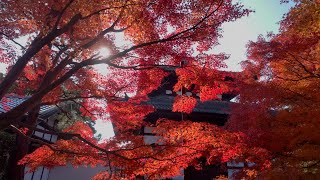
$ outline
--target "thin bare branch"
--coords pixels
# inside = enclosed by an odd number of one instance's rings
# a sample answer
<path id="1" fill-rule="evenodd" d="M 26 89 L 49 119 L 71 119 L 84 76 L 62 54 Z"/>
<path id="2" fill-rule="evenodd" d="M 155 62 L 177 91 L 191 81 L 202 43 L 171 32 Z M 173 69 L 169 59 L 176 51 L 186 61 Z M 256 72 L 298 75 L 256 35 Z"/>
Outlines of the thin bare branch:
<path id="1" fill-rule="evenodd" d="M 177 68 L 181 66 L 167 65 L 152 64 L 148 65 L 143 65 L 127 66 L 123 66 L 119 65 L 109 62 L 106 63 L 106 64 L 113 67 L 121 69 L 127 69 L 140 70 L 144 70 L 156 68 L 161 67 L 172 67 Z"/>
<path id="2" fill-rule="evenodd" d="M 12 40 L 9 36 L 2 32 L 0 32 L 0 34 L 4 36 L 10 41 L 11 41 L 17 45 L 22 49 L 25 50 L 26 48 L 22 45 L 13 39 Z"/>
<path id="3" fill-rule="evenodd" d="M 52 62 L 52 66 L 55 66 L 60 58 L 60 57 L 64 52 L 68 50 L 68 47 L 67 46 L 65 47 L 60 50 L 59 51 L 56 55 Z"/>

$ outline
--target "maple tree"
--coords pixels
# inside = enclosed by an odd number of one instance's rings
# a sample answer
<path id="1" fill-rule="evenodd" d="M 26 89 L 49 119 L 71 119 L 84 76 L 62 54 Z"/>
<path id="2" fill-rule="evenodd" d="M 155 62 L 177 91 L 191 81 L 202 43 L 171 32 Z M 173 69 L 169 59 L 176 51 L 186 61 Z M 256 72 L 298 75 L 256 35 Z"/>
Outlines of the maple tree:
<path id="1" fill-rule="evenodd" d="M 245 133 L 248 139 L 247 145 L 265 149 L 268 154 L 267 158 L 272 161 L 271 167 L 261 171 L 256 171 L 258 177 L 273 179 L 275 178 L 282 179 L 316 179 L 320 174 L 320 161 L 319 157 L 320 149 L 320 137 L 318 131 L 320 124 L 319 104 L 320 66 L 320 45 L 319 41 L 320 37 L 320 15 L 319 13 L 320 5 L 318 1 L 302 1 L 296 1 L 296 4 L 284 18 L 280 24 L 280 34 L 270 34 L 266 37 L 260 36 L 256 42 L 251 42 L 248 46 L 248 61 L 244 62 L 243 81 L 239 84 L 241 90 L 239 104 L 235 107 L 227 126 L 231 129 Z"/>
<path id="2" fill-rule="evenodd" d="M 196 85 L 203 101 L 216 98 L 217 94 L 228 90 L 222 80 L 224 76 L 215 69 L 225 66 L 223 61 L 228 57 L 224 54 L 206 54 L 205 52 L 218 43 L 217 40 L 220 35 L 220 25 L 225 22 L 234 20 L 248 14 L 250 11 L 228 0 L 201 0 L 197 1 L 169 0 L 138 0 L 109 1 L 93 0 L 73 0 L 21 1 L 3 0 L 1 4 L 0 25 L 1 43 L 1 62 L 9 65 L 8 71 L 2 80 L 0 86 L 0 97 L 4 103 L 9 100 L 5 97 L 12 94 L 29 97 L 23 103 L 0 114 L 0 130 L 9 128 L 18 134 L 19 157 L 26 155 L 28 142 L 35 141 L 43 146 L 21 160 L 19 164 L 28 164 L 32 171 L 39 166 L 52 167 L 70 162 L 74 165 L 105 165 L 107 170 L 96 177 L 104 179 L 114 179 L 121 178 L 123 173 L 127 179 L 146 174 L 150 177 L 167 177 L 179 174 L 179 169 L 191 164 L 193 159 L 202 156 L 209 158 L 220 157 L 225 161 L 246 148 L 235 148 L 227 145 L 237 142 L 241 147 L 240 135 L 217 130 L 215 126 L 188 122 L 181 123 L 161 121 L 159 133 L 164 138 L 165 144 L 152 146 L 144 143 L 142 137 L 133 135 L 132 130 L 140 126 L 145 115 L 153 111 L 153 108 L 139 103 L 146 100 L 146 95 L 159 86 L 162 80 L 167 74 L 159 67 L 166 66 L 178 67 L 183 59 L 188 65 L 179 70 L 179 82 L 175 88 L 189 88 L 191 82 Z M 107 113 L 112 115 L 111 121 L 117 126 L 118 136 L 99 144 L 93 137 L 92 129 L 80 121 L 62 131 L 43 130 L 35 127 L 41 105 L 57 105 L 71 100 L 80 106 L 81 115 L 94 120 L 98 118 L 108 120 Z M 32 138 L 31 133 L 35 130 L 43 133 L 59 135 L 60 140 L 53 145 Z M 160 129 L 172 127 L 186 128 L 183 138 L 177 133 L 168 134 Z M 101 64 L 106 64 L 107 75 L 103 76 L 91 66 Z M 98 49 L 106 46 L 110 51 L 109 57 L 103 57 L 97 53 Z M 119 46 L 116 37 L 120 32 L 129 43 Z M 195 104 L 181 103 L 187 107 L 175 110 L 179 112 L 189 112 Z M 128 101 L 123 101 L 123 93 L 131 93 L 136 94 Z M 28 38 L 26 45 L 19 43 L 18 38 Z M 197 131 L 202 128 L 209 128 L 210 132 Z M 223 151 L 221 149 L 209 151 L 215 147 L 225 147 Z M 187 134 L 196 137 L 188 140 Z M 209 73 L 197 74 L 199 70 Z M 220 141 L 216 140 L 218 136 L 224 138 Z M 195 102 L 190 98 L 187 102 Z M 190 82 L 185 80 L 190 76 Z M 185 145 L 181 145 L 182 138 Z M 188 72 L 182 69 L 189 68 Z M 209 144 L 204 145 L 202 140 Z M 176 169 L 172 168 L 174 162 Z M 196 50 L 198 55 L 193 55 Z M 214 78 L 218 81 L 209 80 Z"/>
<path id="3" fill-rule="evenodd" d="M 279 34 L 258 38 L 257 42 L 251 42 L 248 47 L 249 61 L 245 62 L 243 78 L 238 85 L 241 91 L 240 102 L 236 105 L 225 130 L 211 124 L 187 121 L 178 122 L 167 119 L 158 119 L 154 132 L 160 137 L 155 145 L 145 144 L 143 137 L 135 135 L 133 131 L 142 125 L 144 117 L 155 109 L 142 102 L 147 101 L 147 94 L 158 87 L 167 73 L 160 68 L 164 66 L 181 67 L 176 70 L 178 81 L 173 90 L 177 92 L 184 88 L 189 89 L 195 84 L 193 91 L 200 93 L 201 101 L 216 99 L 218 94 L 231 90 L 232 85 L 223 81 L 225 75 L 216 70 L 224 66 L 225 54 L 206 54 L 205 52 L 218 43 L 219 28 L 222 23 L 234 20 L 250 12 L 238 4 L 232 4 L 230 0 L 169 1 L 165 0 L 151 1 L 146 0 L 102 1 L 98 0 L 20 1 L 5 0 L 1 2 L 0 26 L 1 40 L 0 61 L 9 65 L 8 71 L 0 85 L 0 97 L 3 103 L 7 101 L 6 96 L 12 94 L 30 97 L 16 107 L 0 114 L 0 129 L 11 128 L 18 136 L 21 164 L 26 164 L 33 170 L 40 166 L 52 167 L 66 164 L 95 166 L 100 165 L 105 166 L 107 170 L 97 175 L 95 179 L 120 179 L 125 177 L 129 179 L 146 175 L 152 179 L 169 177 L 179 174 L 180 170 L 191 165 L 199 166 L 197 159 L 205 157 L 207 165 L 232 160 L 249 163 L 239 174 L 249 178 L 260 177 L 278 178 L 290 175 L 294 178 L 305 177 L 313 178 L 319 176 L 319 132 L 319 99 L 318 95 L 319 83 L 319 1 L 295 0 L 296 4 L 281 22 L 281 30 Z M 41 105 L 57 105 L 70 100 L 79 105 L 82 116 L 93 120 L 98 119 L 110 120 L 115 124 L 118 132 L 114 138 L 99 143 L 93 136 L 92 129 L 82 121 L 78 121 L 61 131 L 37 129 L 35 126 Z M 172 111 L 190 113 L 196 104 L 195 99 L 187 96 L 177 96 Z M 29 135 L 34 131 L 57 135 L 61 138 L 53 145 L 33 138 Z M 30 140 L 44 145 L 31 154 L 27 155 L 27 147 Z M 102 76 L 91 65 L 107 64 L 108 75 Z M 97 53 L 98 49 L 106 46 L 110 51 L 110 56 L 103 57 Z M 116 37 L 120 32 L 129 43 L 119 46 Z M 16 38 L 29 38 L 26 45 L 20 44 Z M 128 101 L 124 101 L 123 93 L 135 94 Z M 182 60 L 188 63 L 183 66 L 178 66 Z"/>

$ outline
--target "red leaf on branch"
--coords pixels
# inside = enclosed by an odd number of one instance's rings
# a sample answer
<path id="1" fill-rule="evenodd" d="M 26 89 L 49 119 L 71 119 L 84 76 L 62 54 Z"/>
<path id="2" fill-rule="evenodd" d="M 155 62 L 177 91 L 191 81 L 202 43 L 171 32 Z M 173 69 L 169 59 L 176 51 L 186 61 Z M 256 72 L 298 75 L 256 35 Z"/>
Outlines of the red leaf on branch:
<path id="1" fill-rule="evenodd" d="M 177 96 L 175 99 L 173 106 L 173 110 L 171 111 L 176 112 L 183 112 L 188 113 L 188 114 L 192 112 L 193 108 L 196 106 L 197 102 L 195 98 L 188 96 Z"/>

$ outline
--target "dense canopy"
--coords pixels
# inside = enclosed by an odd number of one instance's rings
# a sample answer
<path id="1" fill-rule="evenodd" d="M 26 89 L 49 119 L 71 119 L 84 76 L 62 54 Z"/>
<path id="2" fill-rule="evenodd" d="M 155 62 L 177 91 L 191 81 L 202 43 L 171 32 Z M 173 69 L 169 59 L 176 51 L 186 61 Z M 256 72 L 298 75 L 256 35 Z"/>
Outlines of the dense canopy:
<path id="1" fill-rule="evenodd" d="M 65 165 L 69 162 L 74 165 L 104 166 L 105 170 L 96 176 L 96 179 L 132 179 L 139 176 L 146 176 L 151 179 L 171 177 L 180 174 L 180 170 L 189 166 L 200 167 L 198 158 L 206 158 L 206 164 L 224 163 L 229 161 L 244 162 L 246 165 L 238 175 L 249 178 L 262 177 L 275 178 L 290 175 L 294 178 L 305 177 L 313 178 L 319 176 L 319 151 L 320 139 L 318 131 L 320 125 L 319 116 L 319 51 L 320 9 L 318 1 L 296 0 L 295 5 L 281 22 L 281 30 L 279 34 L 270 34 L 266 37 L 260 36 L 256 42 L 250 42 L 248 46 L 248 60 L 244 62 L 244 69 L 232 83 L 223 81 L 228 74 L 219 70 L 226 67 L 224 61 L 228 57 L 225 53 L 211 54 L 205 53 L 218 44 L 222 24 L 242 17 L 251 12 L 241 5 L 228 0 L 199 0 L 195 1 L 179 0 L 74 0 L 20 1 L 2 0 L 0 6 L 0 63 L 6 63 L 9 67 L 0 84 L 0 97 L 3 104 L 8 101 L 8 96 L 27 96 L 28 99 L 12 109 L 0 114 L 0 126 L 3 131 L 9 129 L 17 134 L 20 164 L 26 164 L 33 170 L 40 166 L 52 167 Z M 216 100 L 219 94 L 236 91 L 240 93 L 239 102 L 234 106 L 231 117 L 226 126 L 222 128 L 205 122 L 175 121 L 168 119 L 158 119 L 154 133 L 161 137 L 156 144 L 145 144 L 142 136 L 135 135 L 134 131 L 143 125 L 145 116 L 155 110 L 152 106 L 146 105 L 147 95 L 161 85 L 161 80 L 169 74 L 162 67 L 175 67 L 178 78 L 173 90 L 190 89 L 199 94 L 201 101 Z M 75 103 L 79 108 L 76 116 L 70 117 L 74 123 L 58 130 L 42 130 L 35 127 L 41 105 L 60 105 L 69 102 Z M 99 143 L 93 136 L 93 131 L 87 123 L 88 119 L 92 120 L 101 119 L 112 122 L 117 128 L 117 136 Z M 60 140 L 52 144 L 35 140 L 44 146 L 27 155 L 28 143 L 35 141 L 31 136 L 33 130 L 59 136 Z M 173 112 L 190 113 L 197 103 L 195 98 L 182 95 L 175 98 Z M 99 73 L 94 65 L 104 66 L 105 75 Z M 110 54 L 106 56 L 99 50 L 107 48 Z"/>
<path id="2" fill-rule="evenodd" d="M 319 74 L 320 62 L 319 54 L 320 52 L 319 34 L 320 26 L 320 4 L 316 1 L 301 1 L 287 14 L 281 22 L 280 33 L 276 35 L 271 33 L 268 37 L 259 37 L 257 41 L 249 43 L 248 48 L 248 61 L 244 62 L 244 68 L 245 80 L 240 84 L 242 91 L 239 105 L 235 107 L 231 118 L 228 123 L 229 128 L 237 131 L 241 131 L 247 134 L 251 145 L 262 147 L 268 151 L 273 161 L 272 168 L 262 174 L 266 178 L 291 178 L 289 179 L 309 178 L 313 179 L 319 176 L 319 167 L 320 137 L 318 131 L 320 124 L 319 115 L 319 98 L 320 78 Z"/>

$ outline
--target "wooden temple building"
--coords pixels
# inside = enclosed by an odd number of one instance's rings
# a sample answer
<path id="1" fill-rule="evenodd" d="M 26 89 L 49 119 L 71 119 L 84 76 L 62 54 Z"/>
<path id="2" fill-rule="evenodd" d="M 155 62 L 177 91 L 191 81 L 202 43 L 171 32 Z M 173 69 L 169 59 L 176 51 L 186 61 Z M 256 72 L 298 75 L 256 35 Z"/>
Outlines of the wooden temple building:
<path id="1" fill-rule="evenodd" d="M 96 167 L 94 168 L 82 166 L 75 168 L 69 163 L 65 166 L 57 167 L 50 169 L 42 166 L 37 168 L 35 172 L 29 172 L 28 167 L 17 165 L 17 161 L 25 155 L 21 153 L 23 147 L 29 153 L 33 152 L 36 149 L 41 146 L 41 145 L 36 142 L 25 143 L 22 138 L 18 136 L 9 131 L 0 134 L 0 152 L 4 153 L 0 157 L 1 163 L 0 180 L 63 180 L 67 179 L 74 180 L 87 180 L 92 178 L 96 174 L 103 170 L 103 167 Z M 44 130 L 50 130 L 55 129 L 58 122 L 58 117 L 61 112 L 57 106 L 49 105 L 43 105 L 40 109 L 39 115 L 37 121 L 37 128 Z M 0 113 L 7 112 L 8 110 L 13 108 L 25 101 L 28 97 L 9 96 L 5 102 L 0 102 Z M 52 134 L 48 134 L 36 131 L 33 131 L 31 136 L 33 139 L 37 139 L 50 144 L 55 142 L 60 138 L 56 135 Z M 65 111 L 69 111 L 74 108 L 72 103 L 62 105 Z M 10 145 L 4 136 L 5 134 L 11 136 Z M 5 154 L 3 150 L 7 150 Z M 10 149 L 7 148 L 10 146 Z"/>
<path id="2" fill-rule="evenodd" d="M 174 85 L 177 83 L 177 76 L 175 72 L 175 68 L 169 67 L 165 67 L 164 70 L 170 73 L 169 75 L 162 80 L 162 85 L 156 90 L 155 90 L 148 95 L 150 100 L 146 103 L 155 107 L 156 111 L 148 115 L 144 120 L 148 122 L 154 123 L 160 118 L 165 118 L 178 121 L 185 120 L 190 120 L 196 122 L 208 122 L 219 126 L 223 126 L 226 122 L 231 111 L 230 105 L 232 104 L 231 99 L 235 98 L 237 94 L 231 93 L 218 95 L 218 100 L 207 101 L 205 102 L 200 102 L 199 94 L 195 94 L 190 91 L 186 90 L 182 90 L 176 93 L 173 90 Z M 184 172 L 184 176 L 174 177 L 170 178 L 176 180 L 180 179 L 191 180 L 211 180 L 220 175 L 228 176 L 229 171 L 229 177 L 232 171 L 228 170 L 227 164 L 205 165 L 205 159 L 199 159 L 199 163 L 203 165 L 202 170 L 197 170 L 193 167 L 189 167 L 183 170 Z M 193 109 L 192 113 L 188 114 L 177 112 L 172 112 L 172 108 L 175 96 L 182 94 L 195 97 L 197 100 L 197 106 Z M 142 127 L 140 134 L 144 136 L 146 143 L 150 144 L 155 143 L 156 139 L 151 127 Z M 225 77 L 225 81 L 233 81 L 233 78 L 229 77 Z"/>
<path id="3" fill-rule="evenodd" d="M 16 164 L 25 154 L 20 152 L 26 152 L 30 153 L 42 145 L 34 142 L 26 143 L 23 138 L 18 135 L 12 135 L 12 143 L 10 150 L 6 154 L 6 158 L 2 159 L 3 168 L 0 179 L 17 180 L 47 180 L 49 175 L 49 169 L 44 167 L 40 167 L 34 172 L 28 172 L 28 168 Z M 58 108 L 54 106 L 45 105 L 41 106 L 37 123 L 36 128 L 46 130 L 54 127 L 57 122 L 56 117 L 59 112 Z M 8 96 L 6 101 L 0 103 L 0 113 L 3 113 L 17 106 L 27 99 L 29 97 Z M 31 137 L 34 139 L 38 139 L 47 143 L 51 144 L 57 141 L 57 135 L 48 134 L 36 131 L 33 131 Z M 7 133 L 8 137 L 10 134 L 10 130 L 2 133 L 0 139 L 0 148 L 4 148 L 7 146 L 4 135 Z M 4 141 L 5 143 L 1 143 Z"/>

